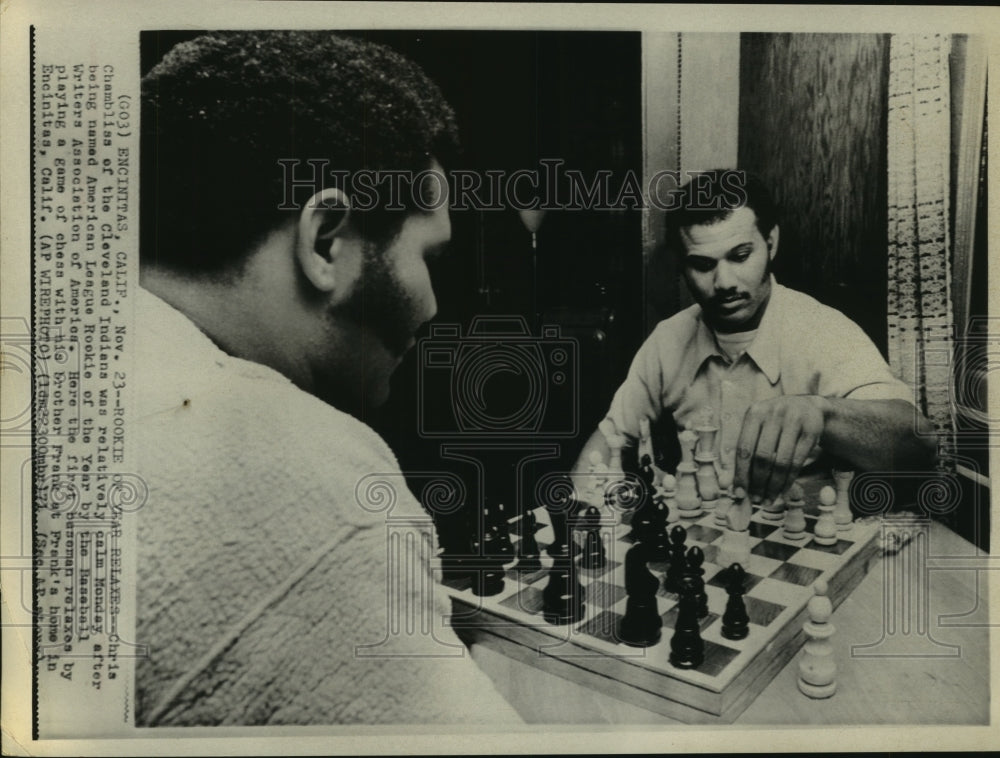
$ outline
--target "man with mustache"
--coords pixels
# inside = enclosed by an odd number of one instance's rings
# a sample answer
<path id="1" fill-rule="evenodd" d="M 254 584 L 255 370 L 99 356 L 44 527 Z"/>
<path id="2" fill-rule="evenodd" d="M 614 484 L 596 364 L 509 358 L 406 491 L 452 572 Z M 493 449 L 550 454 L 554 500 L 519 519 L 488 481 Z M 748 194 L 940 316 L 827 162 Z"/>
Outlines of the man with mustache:
<path id="1" fill-rule="evenodd" d="M 324 32 L 220 32 L 179 44 L 143 79 L 141 285 L 136 301 L 135 421 L 129 439 L 150 495 L 137 513 L 137 642 L 149 649 L 136 665 L 135 708 L 137 726 L 204 725 L 490 723 L 519 720 L 442 620 L 451 611 L 445 594 L 434 586 L 429 564 L 435 544 L 430 519 L 408 490 L 390 447 L 359 418 L 386 399 L 390 377 L 420 326 L 437 312 L 427 264 L 451 238 L 446 183 L 414 179 L 448 163 L 458 148 L 453 113 L 422 70 L 385 47 Z M 352 178 L 393 171 L 392 186 Z M 367 495 L 369 476 L 385 483 L 378 495 Z"/>
<path id="2" fill-rule="evenodd" d="M 893 376 L 881 355 L 861 329 L 837 311 L 777 283 L 770 271 L 780 243 L 776 208 L 764 184 L 746 172 L 718 170 L 696 175 L 681 189 L 679 206 L 668 214 L 668 227 L 681 262 L 684 277 L 696 304 L 660 323 L 640 348 L 602 423 L 635 444 L 642 418 L 654 424 L 667 412 L 679 426 L 690 428 L 700 423 L 706 408 L 720 431 L 718 442 L 723 484 L 729 478 L 755 498 L 774 498 L 786 490 L 819 449 L 835 456 L 844 467 L 872 470 L 913 469 L 933 465 L 937 441 L 930 423 L 914 408 L 912 390 Z M 606 435 L 597 430 L 586 444 L 575 471 L 582 472 L 595 449 L 608 459 Z"/>

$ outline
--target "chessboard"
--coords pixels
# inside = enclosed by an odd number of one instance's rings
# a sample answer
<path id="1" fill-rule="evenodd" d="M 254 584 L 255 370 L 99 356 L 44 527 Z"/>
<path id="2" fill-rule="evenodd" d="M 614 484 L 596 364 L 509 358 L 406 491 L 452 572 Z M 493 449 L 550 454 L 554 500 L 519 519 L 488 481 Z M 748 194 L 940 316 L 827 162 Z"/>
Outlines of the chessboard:
<path id="1" fill-rule="evenodd" d="M 503 569 L 503 590 L 486 597 L 473 591 L 471 578 L 443 573 L 442 581 L 453 599 L 452 626 L 463 635 L 513 658 L 623 700 L 687 723 L 728 723 L 733 721 L 795 655 L 805 640 L 806 606 L 817 580 L 825 580 L 834 608 L 842 602 L 864 577 L 880 553 L 880 523 L 874 519 L 858 520 L 837 534 L 835 545 L 820 545 L 813 538 L 821 481 L 805 485 L 806 538 L 795 540 L 785 537 L 781 521 L 755 507 L 749 526 L 750 558 L 746 570 L 744 602 L 749 620 L 749 632 L 743 640 L 726 639 L 720 631 L 727 600 L 725 573 L 728 567 L 716 563 L 726 529 L 712 511 L 678 521 L 686 529 L 686 547 L 699 546 L 706 557 L 702 566 L 709 613 L 699 621 L 705 660 L 694 669 L 675 668 L 670 662 L 670 643 L 678 613 L 678 595 L 664 590 L 662 582 L 669 566 L 664 562 L 649 562 L 648 569 L 660 581 L 656 605 L 663 622 L 659 642 L 644 648 L 623 644 L 619 628 L 626 604 L 624 573 L 625 555 L 634 542 L 630 523 L 633 513 L 603 507 L 599 524 L 606 560 L 601 568 L 584 568 L 577 557 L 577 577 L 583 589 L 585 608 L 581 620 L 563 625 L 546 622 L 543 612 L 543 594 L 554 560 L 545 550 L 555 539 L 549 512 L 544 506 L 532 509 L 533 517 L 521 515 L 507 521 L 515 556 L 531 523 L 538 546 L 538 560 L 509 563 Z M 572 539 L 580 546 L 583 534 L 575 529 Z"/>

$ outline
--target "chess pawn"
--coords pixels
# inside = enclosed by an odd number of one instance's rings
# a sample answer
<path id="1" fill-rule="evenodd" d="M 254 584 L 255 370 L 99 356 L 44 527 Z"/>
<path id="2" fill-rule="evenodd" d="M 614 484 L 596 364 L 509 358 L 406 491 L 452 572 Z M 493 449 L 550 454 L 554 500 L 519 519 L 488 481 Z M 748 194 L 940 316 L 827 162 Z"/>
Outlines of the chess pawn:
<path id="1" fill-rule="evenodd" d="M 678 514 L 681 518 L 694 518 L 702 515 L 701 501 L 698 494 L 696 474 L 697 468 L 696 464 L 681 461 L 677 467 L 677 491 L 675 499 L 677 504 Z"/>
<path id="2" fill-rule="evenodd" d="M 783 536 L 791 540 L 802 540 L 807 536 L 806 529 L 806 522 L 804 514 L 804 499 L 802 487 L 796 482 L 791 485 L 786 494 L 786 505 Z"/>
<path id="3" fill-rule="evenodd" d="M 808 639 L 803 648 L 803 653 L 798 666 L 798 687 L 808 697 L 820 699 L 832 696 L 836 690 L 836 663 L 833 656 L 833 647 L 829 639 L 836 629 L 830 621 L 833 610 L 832 603 L 827 596 L 828 586 L 824 580 L 817 580 L 814 585 L 814 595 L 807 604 L 808 621 L 802 626 Z"/>
<path id="4" fill-rule="evenodd" d="M 833 513 L 836 500 L 836 493 L 833 487 L 826 485 L 819 492 L 819 516 L 814 528 L 813 538 L 817 544 L 827 546 L 836 544 L 838 538 L 837 533 L 837 526 L 835 522 Z"/>
<path id="5" fill-rule="evenodd" d="M 746 576 L 746 572 L 739 563 L 730 565 L 727 571 L 726 582 L 726 590 L 728 594 L 727 604 L 722 619 L 721 633 L 724 638 L 732 640 L 740 640 L 746 638 L 749 632 L 749 618 L 743 597 Z"/>
<path id="6" fill-rule="evenodd" d="M 773 499 L 764 499 L 761 504 L 760 513 L 761 517 L 769 521 L 780 521 L 784 516 L 784 505 L 780 496 Z"/>
<path id="7" fill-rule="evenodd" d="M 685 669 L 697 668 L 704 660 L 704 643 L 701 637 L 699 619 L 699 605 L 693 576 L 683 577 L 681 582 L 679 603 L 674 633 L 670 642 L 671 652 L 668 660 L 674 667 Z"/>
<path id="8" fill-rule="evenodd" d="M 669 521 L 669 508 L 662 498 L 657 498 L 654 513 L 654 528 L 652 537 L 649 541 L 650 548 L 648 560 L 660 562 L 669 560 L 669 542 L 667 528 Z"/>
<path id="9" fill-rule="evenodd" d="M 839 532 L 847 532 L 851 530 L 853 521 L 853 516 L 850 508 L 849 491 L 851 483 L 855 475 L 855 471 L 834 471 L 833 475 L 836 484 L 837 494 L 836 502 L 833 513 L 835 523 Z"/>
<path id="10" fill-rule="evenodd" d="M 676 494 L 677 480 L 672 474 L 664 474 L 661 481 L 661 485 L 664 501 L 668 509 L 667 524 L 677 523 L 679 520 L 678 508 L 676 500 Z"/>
<path id="11" fill-rule="evenodd" d="M 663 589 L 668 592 L 675 593 L 680 592 L 680 585 L 686 569 L 685 542 L 686 538 L 686 531 L 683 526 L 677 525 L 670 531 L 669 563 L 663 584 Z"/>
<path id="12" fill-rule="evenodd" d="M 708 617 L 708 601 L 703 578 L 704 571 L 701 567 L 704 562 L 704 554 L 701 548 L 696 545 L 690 548 L 686 555 L 686 566 L 684 576 L 692 578 L 694 586 L 694 594 L 697 601 L 699 619 Z"/>
<path id="13" fill-rule="evenodd" d="M 579 559 L 581 567 L 590 570 L 596 570 L 602 568 L 606 565 L 606 556 L 600 528 L 600 512 L 596 507 L 591 505 L 586 509 L 583 520 L 586 529 L 583 549 Z"/>

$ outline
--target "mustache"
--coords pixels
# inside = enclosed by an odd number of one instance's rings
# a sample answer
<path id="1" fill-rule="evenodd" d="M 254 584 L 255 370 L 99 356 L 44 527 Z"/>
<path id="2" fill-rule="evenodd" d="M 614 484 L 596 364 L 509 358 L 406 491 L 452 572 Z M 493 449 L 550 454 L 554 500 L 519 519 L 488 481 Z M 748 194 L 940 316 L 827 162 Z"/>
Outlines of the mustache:
<path id="1" fill-rule="evenodd" d="M 735 301 L 749 299 L 749 293 L 743 292 L 727 292 L 725 293 L 716 295 L 711 299 L 711 303 L 716 305 Z"/>

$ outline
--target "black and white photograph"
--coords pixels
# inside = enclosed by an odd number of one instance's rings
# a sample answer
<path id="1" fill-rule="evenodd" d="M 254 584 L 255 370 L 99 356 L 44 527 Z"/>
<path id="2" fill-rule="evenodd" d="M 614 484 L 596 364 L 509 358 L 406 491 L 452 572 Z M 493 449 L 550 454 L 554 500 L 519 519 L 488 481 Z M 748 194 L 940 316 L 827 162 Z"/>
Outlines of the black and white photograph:
<path id="1" fill-rule="evenodd" d="M 211 753 L 672 752 L 982 749 L 995 742 L 991 485 L 994 424 L 989 388 L 1000 347 L 990 306 L 988 73 L 997 45 L 995 8 L 726 6 L 290 3 L 151 4 L 148 17 L 107 1 L 90 18 L 77 6 L 19 3 L 4 36 L 4 66 L 16 59 L 19 82 L 3 77 L 3 275 L 4 751 L 22 755 Z"/>

